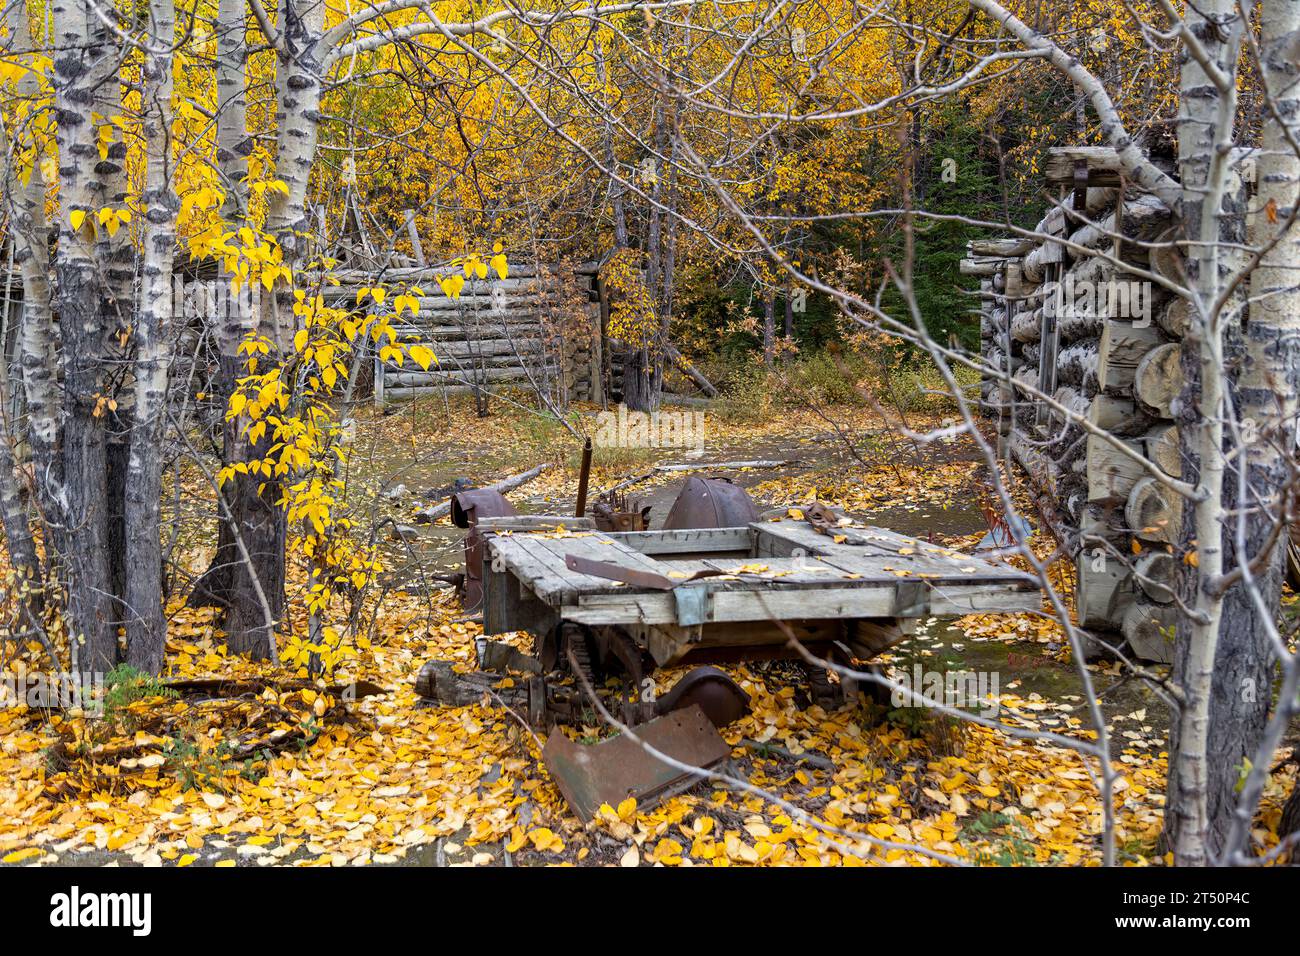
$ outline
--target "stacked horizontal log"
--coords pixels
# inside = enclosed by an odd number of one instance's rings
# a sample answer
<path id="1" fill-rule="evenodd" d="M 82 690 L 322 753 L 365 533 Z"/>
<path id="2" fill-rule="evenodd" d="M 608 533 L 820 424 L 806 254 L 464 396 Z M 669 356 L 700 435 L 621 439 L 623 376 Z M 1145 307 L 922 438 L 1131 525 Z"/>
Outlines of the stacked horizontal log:
<path id="1" fill-rule="evenodd" d="M 1055 501 L 1058 513 L 1070 527 L 1078 577 L 1077 622 L 1109 643 L 1127 642 L 1132 653 L 1145 660 L 1170 660 L 1175 570 L 1170 552 L 1178 541 L 1181 506 L 1152 468 L 1176 478 L 1181 470 L 1173 407 L 1181 387 L 1181 337 L 1186 327 L 1186 303 L 1143 276 L 1151 272 L 1173 279 L 1182 269 L 1175 246 L 1164 246 L 1173 219 L 1160 200 L 1124 186 L 1117 155 L 1103 147 L 1052 150 L 1044 169 L 1048 183 L 1063 186 L 1066 193 L 1036 227 L 1034 236 L 973 241 L 960 271 L 980 278 L 982 351 L 988 370 L 981 389 L 981 409 L 996 420 L 1007 447 Z M 1107 432 L 1092 434 L 1082 421 Z"/>
<path id="2" fill-rule="evenodd" d="M 422 268 L 391 269 L 382 278 L 390 288 L 420 288 L 417 313 L 404 312 L 394 325 L 402 342 L 426 344 L 437 358 L 427 371 L 407 360 L 401 362 L 375 360 L 375 403 L 381 405 L 429 394 L 444 394 L 516 384 L 561 393 L 565 398 L 598 399 L 599 312 L 597 305 L 574 300 L 573 285 L 590 286 L 592 276 L 582 269 L 568 271 L 536 264 L 512 264 L 507 278 L 467 279 L 456 298 L 448 297 L 440 287 L 434 270 Z M 369 274 L 340 273 L 330 295 L 340 302 L 355 303 L 357 289 L 369 286 L 376 280 Z M 561 324 L 569 328 L 568 335 L 560 330 Z"/>

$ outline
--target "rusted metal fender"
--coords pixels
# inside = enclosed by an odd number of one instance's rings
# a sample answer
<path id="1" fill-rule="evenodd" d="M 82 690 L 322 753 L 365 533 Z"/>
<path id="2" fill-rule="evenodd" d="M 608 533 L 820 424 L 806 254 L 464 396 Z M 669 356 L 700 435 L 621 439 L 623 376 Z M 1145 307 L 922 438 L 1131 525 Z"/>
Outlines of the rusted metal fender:
<path id="1" fill-rule="evenodd" d="M 694 705 L 699 707 L 714 726 L 721 728 L 748 714 L 750 710 L 750 697 L 735 681 L 722 671 L 714 667 L 704 666 L 695 668 L 678 681 L 671 690 L 655 701 L 655 713 L 661 715 Z"/>
<path id="2" fill-rule="evenodd" d="M 489 489 L 472 489 L 454 494 L 451 499 L 451 517 L 454 524 L 458 527 L 471 529 L 464 542 L 465 566 L 466 570 L 462 603 L 467 612 L 478 610 L 482 603 L 482 566 L 485 548 L 483 536 L 476 527 L 479 521 L 488 518 L 514 516 L 519 513 L 500 492 Z"/>
<path id="3" fill-rule="evenodd" d="M 451 517 L 454 525 L 461 528 L 470 528 L 484 518 L 514 516 L 519 513 L 500 492 L 490 489 L 472 489 L 454 494 L 451 498 Z"/>
<path id="4" fill-rule="evenodd" d="M 698 707 L 677 710 L 632 729 L 637 741 L 623 733 L 597 744 L 585 745 L 570 740 L 561 729 L 551 731 L 542 753 L 544 765 L 571 809 L 585 823 L 596 817 L 602 804 L 615 806 L 630 797 L 636 799 L 638 809 L 649 809 L 667 797 L 682 793 L 699 783 L 709 770 L 728 758 L 731 749 Z M 688 767 L 700 769 L 694 773 L 654 757 L 650 748 Z"/>
<path id="5" fill-rule="evenodd" d="M 706 478 L 691 475 L 686 481 L 673 504 L 663 526 L 665 530 L 742 527 L 759 520 L 758 512 L 745 490 L 724 478 Z"/>

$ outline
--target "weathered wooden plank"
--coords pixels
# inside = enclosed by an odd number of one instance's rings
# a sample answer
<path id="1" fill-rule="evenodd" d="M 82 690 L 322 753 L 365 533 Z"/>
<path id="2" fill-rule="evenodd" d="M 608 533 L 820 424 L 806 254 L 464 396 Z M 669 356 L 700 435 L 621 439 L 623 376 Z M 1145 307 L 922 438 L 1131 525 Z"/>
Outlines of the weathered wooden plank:
<path id="1" fill-rule="evenodd" d="M 1119 184 L 1122 167 L 1116 149 L 1104 146 L 1070 146 L 1050 148 L 1042 168 L 1044 177 L 1048 183 L 1073 187 L 1076 163 L 1083 163 L 1087 170 L 1087 185 L 1094 187 L 1113 187 Z"/>
<path id="2" fill-rule="evenodd" d="M 704 553 L 739 550 L 749 553 L 753 547 L 755 533 L 749 528 L 722 528 L 714 529 L 666 530 L 621 533 L 618 539 L 629 547 L 648 555 L 659 555 L 693 553 Z"/>
<path id="3" fill-rule="evenodd" d="M 870 582 L 858 582 L 856 586 L 825 587 L 813 591 L 795 588 L 756 591 L 713 590 L 711 622 L 737 622 L 744 621 L 873 618 L 897 616 L 899 601 L 896 587 Z M 576 608 L 563 608 L 564 619 L 590 624 L 676 624 L 676 607 L 672 594 L 665 592 L 654 594 L 581 595 Z M 912 616 L 956 616 L 983 611 L 1008 613 L 1041 610 L 1041 597 L 1037 592 L 1012 590 L 1003 585 L 941 586 L 931 589 L 923 611 Z"/>
<path id="4" fill-rule="evenodd" d="M 528 380 L 530 371 L 533 376 L 544 376 L 547 372 L 556 373 L 558 368 L 552 366 L 525 370 L 520 367 L 489 368 L 480 370 L 471 368 L 458 369 L 450 367 L 425 373 L 426 377 L 401 384 L 395 383 L 389 372 L 386 387 L 391 397 L 396 397 L 399 393 L 406 392 L 438 391 L 440 384 L 458 384 L 471 385 L 476 383 L 483 384 L 497 382 L 515 382 Z"/>
<path id="5" fill-rule="evenodd" d="M 627 585 L 608 579 L 571 571 L 565 565 L 565 555 L 574 554 L 596 560 L 609 561 L 642 570 L 663 574 L 665 569 L 658 563 L 600 531 L 587 535 L 568 535 L 557 538 L 544 538 L 533 535 L 512 535 L 515 543 L 545 568 L 544 583 L 538 592 L 552 604 L 573 604 L 579 594 L 596 594 L 627 590 Z"/>
<path id="6" fill-rule="evenodd" d="M 544 351 L 544 343 L 538 338 L 523 338 L 518 341 L 513 341 L 507 338 L 477 338 L 473 341 L 429 339 L 424 340 L 433 350 L 438 361 L 444 363 L 450 360 L 472 361 L 479 358 L 496 358 L 505 355 L 517 362 L 516 353 L 530 357 Z"/>
<path id="7" fill-rule="evenodd" d="M 898 578 L 897 571 L 919 574 L 939 575 L 934 580 L 958 583 L 974 583 L 989 580 L 1033 588 L 1038 586 L 1024 572 L 876 527 L 845 529 L 867 543 L 858 546 L 836 545 L 832 538 L 820 534 L 801 521 L 755 524 L 760 554 L 767 546 L 770 553 L 777 554 L 783 545 L 788 555 L 799 549 L 845 571 L 859 573 L 865 577 Z M 765 537 L 771 539 L 773 545 L 766 545 Z"/>
<path id="8" fill-rule="evenodd" d="M 479 521 L 476 526 L 480 531 L 523 531 L 556 530 L 561 527 L 569 531 L 581 530 L 588 531 L 596 531 L 594 520 L 588 516 L 580 517 L 550 514 L 548 515 L 517 515 L 486 518 Z"/>

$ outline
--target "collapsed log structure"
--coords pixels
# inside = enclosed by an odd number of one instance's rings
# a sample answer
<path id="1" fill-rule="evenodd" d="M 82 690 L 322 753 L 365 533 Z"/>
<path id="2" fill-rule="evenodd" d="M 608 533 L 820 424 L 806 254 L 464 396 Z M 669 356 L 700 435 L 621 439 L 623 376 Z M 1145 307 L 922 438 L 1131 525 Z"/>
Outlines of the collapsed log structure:
<path id="1" fill-rule="evenodd" d="M 1171 660 L 1175 563 L 1170 553 L 1179 538 L 1182 503 L 1143 462 L 1151 462 L 1172 478 L 1180 474 L 1178 431 L 1172 419 L 1181 384 L 1180 341 L 1186 322 L 1186 300 L 1172 296 L 1151 274 L 1178 281 L 1182 274 L 1176 246 L 1169 242 L 1173 214 L 1161 201 L 1124 183 L 1115 151 L 1104 147 L 1052 149 L 1044 170 L 1049 186 L 1059 187 L 1061 198 L 1034 229 L 1035 236 L 973 241 L 960 272 L 980 278 L 982 354 L 997 374 L 986 374 L 981 389 L 981 411 L 998 421 L 1000 446 L 1028 472 L 1041 494 L 1053 502 L 1061 526 L 1067 527 L 1077 573 L 1076 611 L 1079 625 L 1115 646 L 1126 640 L 1130 651 L 1141 660 Z M 1100 435 L 1082 425 L 1080 418 L 1108 434 Z"/>
<path id="2" fill-rule="evenodd" d="M 512 385 L 548 392 L 563 405 L 570 400 L 601 401 L 602 363 L 601 319 L 594 265 L 573 267 L 513 263 L 507 278 L 468 278 L 456 298 L 450 298 L 441 290 L 433 270 L 421 267 L 387 269 L 381 280 L 394 287 L 420 288 L 418 314 L 404 313 L 397 329 L 404 340 L 429 346 L 438 359 L 427 371 L 406 361 L 401 365 L 374 359 L 374 398 L 377 406 L 429 394 L 461 393 Z M 326 297 L 332 303 L 355 309 L 357 290 L 379 281 L 373 273 L 338 273 L 340 284 L 327 290 Z"/>

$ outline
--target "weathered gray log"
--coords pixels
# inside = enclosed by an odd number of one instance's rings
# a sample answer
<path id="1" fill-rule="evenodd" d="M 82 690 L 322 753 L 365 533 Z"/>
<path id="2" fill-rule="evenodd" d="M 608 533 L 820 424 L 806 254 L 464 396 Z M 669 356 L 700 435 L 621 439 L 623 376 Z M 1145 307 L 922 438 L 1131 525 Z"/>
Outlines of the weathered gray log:
<path id="1" fill-rule="evenodd" d="M 1013 340 L 1024 343 L 1038 341 L 1041 336 L 1041 327 L 1042 311 L 1040 307 L 1031 311 L 1022 311 L 1012 316 L 1010 322 L 1010 335 Z"/>
<path id="2" fill-rule="evenodd" d="M 1121 398 L 1103 394 L 1093 396 L 1089 411 L 1089 421 L 1095 426 L 1118 436 L 1130 437 L 1144 435 L 1157 421 L 1146 412 L 1138 407 L 1131 398 Z"/>
<path id="3" fill-rule="evenodd" d="M 1122 166 L 1117 150 L 1104 146 L 1068 146 L 1050 148 L 1042 168 L 1043 177 L 1050 183 L 1070 187 L 1074 186 L 1076 164 L 1081 162 L 1086 165 L 1088 176 L 1087 185 L 1113 187 L 1119 185 Z"/>
<path id="4" fill-rule="evenodd" d="M 1119 503 L 1126 501 L 1133 485 L 1147 473 L 1141 464 L 1121 452 L 1109 441 L 1097 435 L 1089 435 L 1087 441 L 1087 463 L 1088 497 L 1090 502 L 1109 501 Z M 1142 457 L 1146 451 L 1140 442 L 1118 439 Z"/>
<path id="5" fill-rule="evenodd" d="M 1103 320 L 1108 316 L 1106 291 L 1111 283 L 1117 282 L 1117 268 L 1099 257 L 1089 257 L 1072 267 L 1060 281 L 1049 286 L 1053 299 L 1051 303 L 1057 314 L 1058 338 L 1063 342 L 1073 341 L 1083 337 L 1100 335 Z"/>
<path id="6" fill-rule="evenodd" d="M 1070 385 L 1063 385 L 1056 390 L 1053 396 L 1056 402 L 1080 417 L 1086 417 L 1090 404 L 1089 399 L 1078 389 Z M 1053 418 L 1060 422 L 1071 422 L 1077 424 L 1077 420 L 1053 409 Z"/>
<path id="7" fill-rule="evenodd" d="M 1034 240 L 1027 238 L 1013 237 L 1009 238 L 987 239 L 972 240 L 968 245 L 973 257 L 987 257 L 1010 258 L 1023 256 L 1035 246 Z"/>
<path id="8" fill-rule="evenodd" d="M 1143 601 L 1136 600 L 1125 609 L 1121 624 L 1121 629 L 1127 640 L 1133 656 L 1141 660 L 1159 663 L 1171 663 L 1173 658 L 1173 631 L 1177 618 L 1174 608 L 1153 605 Z"/>
<path id="9" fill-rule="evenodd" d="M 1143 438 L 1148 459 L 1157 465 L 1167 474 L 1173 477 L 1182 477 L 1182 462 L 1179 444 L 1179 435 L 1177 427 L 1172 424 L 1159 424 L 1148 431 Z"/>
<path id="10" fill-rule="evenodd" d="M 985 341 L 994 341 L 1000 339 L 1005 329 L 1005 313 L 990 309 L 980 313 L 980 329 L 981 339 Z"/>
<path id="11" fill-rule="evenodd" d="M 1133 600 L 1133 583 L 1129 571 L 1120 560 L 1099 546 L 1093 546 L 1082 551 L 1076 560 L 1077 585 L 1076 598 L 1076 612 L 1079 624 L 1087 629 L 1118 630 L 1123 608 Z"/>
<path id="12" fill-rule="evenodd" d="M 1181 297 L 1174 297 L 1162 308 L 1155 312 L 1156 323 L 1170 336 L 1175 339 L 1180 339 L 1186 335 L 1192 309 L 1188 301 Z"/>
<path id="13" fill-rule="evenodd" d="M 1039 245 L 1022 260 L 1022 266 L 1024 278 L 1031 283 L 1040 283 L 1044 280 L 1046 267 L 1051 264 L 1064 262 L 1065 258 L 1065 248 L 1059 243 L 1048 240 Z"/>
<path id="14" fill-rule="evenodd" d="M 1177 566 L 1173 556 L 1163 551 L 1146 551 L 1135 560 L 1133 576 L 1136 587 L 1150 603 L 1164 606 L 1174 602 L 1177 584 Z"/>
<path id="15" fill-rule="evenodd" d="M 1025 359 L 1019 356 L 1008 356 L 998 348 L 989 348 L 986 357 L 986 361 L 995 368 L 1001 371 L 1015 371 L 1024 364 Z"/>
<path id="16" fill-rule="evenodd" d="M 1081 549 L 1090 550 L 1101 547 L 1103 551 L 1113 554 L 1127 554 L 1130 547 L 1130 537 L 1127 530 L 1123 525 L 1123 517 L 1119 506 L 1112 502 L 1106 503 L 1086 503 L 1079 513 L 1078 522 Z"/>
<path id="17" fill-rule="evenodd" d="M 384 372 L 385 388 L 391 390 L 399 390 L 405 387 L 415 387 L 435 385 L 442 383 L 456 384 L 460 383 L 473 384 L 477 381 L 496 382 L 525 380 L 530 376 L 539 377 L 559 372 L 555 365 L 522 366 L 517 363 L 498 359 L 496 364 L 480 367 L 445 365 L 438 367 L 432 365 L 428 372 L 415 368 L 397 371 L 387 367 Z"/>
<path id="18" fill-rule="evenodd" d="M 462 384 L 466 385 L 528 381 L 530 376 L 536 377 L 558 373 L 558 368 L 551 366 L 526 369 L 516 365 L 506 367 L 481 369 L 444 367 L 436 371 L 385 373 L 385 388 L 395 399 L 402 389 L 435 388 L 444 384 L 451 385 Z"/>
<path id="19" fill-rule="evenodd" d="M 692 363 L 683 356 L 677 348 L 669 343 L 664 345 L 665 355 L 679 367 L 696 385 L 705 395 L 711 398 L 718 396 L 718 390 L 708 378 Z"/>
<path id="20" fill-rule="evenodd" d="M 1148 476 L 1139 480 L 1131 489 L 1125 508 L 1125 519 L 1133 534 L 1143 541 L 1166 544 L 1176 544 L 1180 539 L 1182 516 L 1182 498 L 1172 492 L 1156 478 Z"/>
<path id="21" fill-rule="evenodd" d="M 500 340 L 517 342 L 528 340 L 539 340 L 545 337 L 541 322 L 536 319 L 503 323 L 439 323 L 431 322 L 420 326 L 404 325 L 397 329 L 399 336 L 406 341 L 418 341 L 431 344 L 439 342 L 478 342 L 488 340 Z"/>
<path id="22" fill-rule="evenodd" d="M 1181 348 L 1177 343 L 1166 343 L 1148 352 L 1136 367 L 1132 392 L 1139 405 L 1152 414 L 1167 419 L 1172 417 L 1171 404 L 1182 389 Z"/>
<path id="23" fill-rule="evenodd" d="M 1059 351 L 1057 359 L 1057 381 L 1062 384 L 1072 385 L 1089 394 L 1095 394 L 1097 390 L 1098 344 L 1097 339 L 1086 339 L 1075 343 Z"/>
<path id="24" fill-rule="evenodd" d="M 466 313 L 500 314 L 521 309 L 558 308 L 566 303 L 566 297 L 557 292 L 546 291 L 532 292 L 525 290 L 517 290 L 513 292 L 499 292 L 495 294 L 462 295 L 454 299 L 446 296 L 426 296 L 418 299 L 420 313 L 451 311 Z M 374 308 L 367 300 L 359 305 L 360 310 Z"/>
<path id="25" fill-rule="evenodd" d="M 1099 221 L 1084 225 L 1070 235 L 1070 241 L 1075 245 L 1093 249 L 1098 249 L 1113 242 L 1118 233 L 1125 237 L 1145 241 L 1155 237 L 1167 228 L 1171 218 L 1170 210 L 1155 196 L 1143 195 L 1124 202 L 1120 218 L 1120 229 L 1116 230 L 1116 216 L 1114 211 Z"/>
<path id="26" fill-rule="evenodd" d="M 978 276 L 995 277 L 1003 271 L 1008 260 L 1004 258 L 980 257 L 966 258 L 959 261 L 959 271 L 962 276 Z"/>
<path id="27" fill-rule="evenodd" d="M 1150 270 L 1165 279 L 1180 285 L 1185 285 L 1187 281 L 1186 260 L 1182 250 L 1171 242 L 1156 245 L 1148 251 Z"/>
<path id="28" fill-rule="evenodd" d="M 385 271 L 384 278 L 390 287 L 417 285 L 434 289 L 438 288 L 437 279 L 459 271 L 458 267 L 443 264 L 427 267 L 406 267 L 392 268 Z M 510 264 L 507 280 L 496 279 L 495 273 L 489 272 L 491 278 L 484 280 L 466 280 L 466 290 L 473 284 L 541 277 L 550 279 L 568 274 L 586 275 L 589 267 L 567 269 L 553 263 L 519 262 Z M 354 291 L 359 287 L 367 287 L 373 284 L 375 277 L 373 271 L 354 269 L 338 269 L 332 275 L 341 283 L 340 287 Z"/>
<path id="29" fill-rule="evenodd" d="M 424 664 L 416 675 L 415 688 L 417 695 L 425 701 L 442 706 L 457 707 L 474 705 L 486 700 L 493 704 L 499 701 L 506 706 L 523 714 L 530 713 L 530 692 L 533 682 L 526 680 L 506 681 L 503 673 L 478 671 L 461 673 L 454 670 L 454 661 L 430 660 Z"/>
<path id="30" fill-rule="evenodd" d="M 708 470 L 757 469 L 765 469 L 782 467 L 791 463 L 791 459 L 755 459 L 751 460 L 738 460 L 718 462 L 694 462 L 661 464 L 654 466 L 653 471 L 661 473 Z"/>
<path id="31" fill-rule="evenodd" d="M 1015 382 L 1036 391 L 1039 379 L 1039 366 L 1024 364 L 1014 372 L 1013 377 Z M 1023 389 L 1018 389 L 1018 402 L 1023 405 L 1027 400 L 1032 400 L 1034 393 Z"/>
<path id="32" fill-rule="evenodd" d="M 1099 346 L 1098 383 L 1101 390 L 1114 395 L 1130 395 L 1137 366 L 1149 352 L 1166 341 L 1162 332 L 1153 325 L 1143 326 L 1119 319 L 1109 319 L 1103 324 Z"/>
<path id="33" fill-rule="evenodd" d="M 1085 307 L 1067 306 L 1057 315 L 1058 340 L 1062 343 L 1069 343 L 1084 338 L 1094 338 L 1100 335 L 1102 328 L 1102 318 L 1098 312 Z"/>
<path id="34" fill-rule="evenodd" d="M 504 338 L 484 338 L 472 341 L 458 340 L 426 340 L 426 344 L 432 348 L 439 363 L 452 359 L 466 360 L 480 357 L 513 356 L 517 353 L 521 355 L 532 355 L 544 351 L 544 343 L 538 338 L 520 338 L 517 342 Z M 407 362 L 406 368 L 411 368 Z"/>

